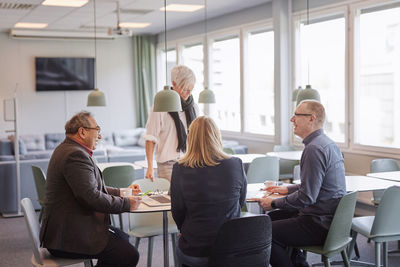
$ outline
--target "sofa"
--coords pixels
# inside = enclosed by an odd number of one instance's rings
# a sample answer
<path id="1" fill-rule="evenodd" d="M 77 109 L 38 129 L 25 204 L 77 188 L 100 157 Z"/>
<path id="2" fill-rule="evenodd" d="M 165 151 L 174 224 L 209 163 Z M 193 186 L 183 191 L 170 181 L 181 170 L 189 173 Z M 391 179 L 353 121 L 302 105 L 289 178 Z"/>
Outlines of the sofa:
<path id="1" fill-rule="evenodd" d="M 46 174 L 49 161 L 53 151 L 65 138 L 64 133 L 47 133 L 42 135 L 38 134 L 22 135 L 19 138 L 20 180 L 20 184 L 21 198 L 28 197 L 32 200 L 35 209 L 40 209 L 40 204 L 36 201 L 37 197 L 31 166 L 34 165 L 41 167 Z M 145 141 L 143 138 L 144 128 L 135 128 L 137 129 L 121 130 L 110 133 L 102 133 L 102 139 L 100 140 L 94 153 L 94 157 L 98 163 L 111 162 L 133 162 L 145 159 Z M 18 207 L 18 202 L 16 198 L 17 191 L 16 186 L 16 164 L 13 141 L 8 139 L 0 139 L 0 214 L 15 213 Z M 237 141 L 229 140 L 223 140 L 223 146 L 230 148 L 236 153 L 247 153 L 247 147 L 239 144 Z M 144 177 L 144 170 L 140 169 L 135 171 L 136 178 L 140 178 Z"/>

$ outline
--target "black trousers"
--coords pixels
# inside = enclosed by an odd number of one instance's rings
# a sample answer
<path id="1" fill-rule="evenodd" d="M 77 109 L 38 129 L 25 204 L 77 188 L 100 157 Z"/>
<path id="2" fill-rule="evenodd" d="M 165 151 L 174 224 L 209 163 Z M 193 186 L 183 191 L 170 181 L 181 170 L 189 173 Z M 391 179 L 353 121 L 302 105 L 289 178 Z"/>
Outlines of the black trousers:
<path id="1" fill-rule="evenodd" d="M 119 229 L 114 227 L 110 226 L 109 237 L 109 241 L 106 246 L 104 250 L 98 254 L 94 255 L 81 254 L 77 253 L 72 253 L 58 250 L 48 249 L 51 255 L 56 257 L 69 258 L 84 258 L 99 259 L 96 266 L 101 267 L 109 267 L 113 266 L 118 267 L 127 267 L 136 266 L 138 262 L 139 258 L 139 254 L 137 250 L 134 246 L 129 243 L 129 236 L 125 233 Z"/>
<path id="2" fill-rule="evenodd" d="M 298 211 L 276 210 L 275 211 L 268 213 L 272 221 L 272 242 L 270 262 L 271 266 L 275 267 L 308 266 L 302 253 L 297 250 L 293 250 L 293 255 L 289 255 L 287 249 L 288 247 L 297 246 L 320 245 L 324 243 L 328 232 L 328 230 L 313 221 L 311 216 L 298 216 Z"/>

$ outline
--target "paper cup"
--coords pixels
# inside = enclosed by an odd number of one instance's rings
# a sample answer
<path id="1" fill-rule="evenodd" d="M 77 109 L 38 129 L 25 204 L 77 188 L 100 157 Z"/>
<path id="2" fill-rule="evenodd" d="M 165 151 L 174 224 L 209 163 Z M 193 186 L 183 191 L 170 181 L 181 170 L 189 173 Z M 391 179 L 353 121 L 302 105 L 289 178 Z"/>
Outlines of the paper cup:
<path id="1" fill-rule="evenodd" d="M 283 185 L 283 182 L 279 181 L 270 181 L 268 180 L 264 182 L 264 183 L 266 187 L 275 186 L 279 186 Z"/>

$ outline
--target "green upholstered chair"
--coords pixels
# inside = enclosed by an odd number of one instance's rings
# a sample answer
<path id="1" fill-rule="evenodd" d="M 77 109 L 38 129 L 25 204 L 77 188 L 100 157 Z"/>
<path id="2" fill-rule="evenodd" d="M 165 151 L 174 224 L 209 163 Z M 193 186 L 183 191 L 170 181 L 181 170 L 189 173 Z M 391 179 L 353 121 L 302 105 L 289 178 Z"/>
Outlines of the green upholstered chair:
<path id="1" fill-rule="evenodd" d="M 162 212 L 154 212 L 150 213 L 129 213 L 129 224 L 128 235 L 135 237 L 135 244 L 136 248 L 138 248 L 141 238 L 148 238 L 148 243 L 147 266 L 150 267 L 152 264 L 152 257 L 154 241 L 155 236 L 163 235 L 163 218 Z M 155 178 L 153 183 L 150 179 L 139 179 L 135 181 L 135 184 L 138 184 L 143 192 L 145 192 L 149 190 L 154 191 L 159 190 L 164 191 L 168 191 L 170 187 L 170 182 L 163 178 Z M 177 227 L 170 212 L 168 212 L 168 232 L 171 236 L 172 246 L 175 264 L 177 267 L 176 252 L 176 239 L 178 231 Z"/>
<path id="2" fill-rule="evenodd" d="M 38 198 L 37 200 L 41 206 L 41 209 L 39 217 L 39 222 L 40 222 L 42 217 L 44 204 L 45 192 L 45 179 L 46 181 L 45 175 L 43 171 L 40 167 L 33 165 L 32 164 L 32 169 L 35 185 Z"/>
<path id="3" fill-rule="evenodd" d="M 388 241 L 393 241 L 400 240 L 400 210 L 398 206 L 400 202 L 400 187 L 393 186 L 384 191 L 384 193 L 379 205 L 377 208 L 375 216 L 366 216 L 354 218 L 352 225 L 352 234 L 353 240 L 350 247 L 350 255 L 358 233 L 375 242 L 375 264 L 361 263 L 364 265 L 381 266 L 381 247 L 383 243 L 383 266 L 388 266 Z"/>
<path id="4" fill-rule="evenodd" d="M 298 165 L 300 161 L 296 160 L 292 160 L 280 159 L 279 162 L 279 179 L 281 180 L 288 179 L 293 180 L 293 176 L 294 166 Z M 296 147 L 289 145 L 275 145 L 273 149 L 274 152 L 291 151 L 297 151 Z"/>
<path id="5" fill-rule="evenodd" d="M 297 247 L 297 248 L 313 253 L 320 254 L 326 267 L 330 266 L 329 258 L 339 253 L 341 253 L 345 266 L 349 267 L 350 265 L 347 255 L 346 249 L 352 239 L 350 236 L 350 234 L 357 198 L 357 192 L 353 192 L 343 196 L 338 205 L 333 218 L 325 243 L 321 246 L 307 246 Z"/>
<path id="6" fill-rule="evenodd" d="M 121 165 L 117 166 L 113 166 L 107 167 L 102 171 L 105 185 L 118 188 L 125 188 L 132 184 L 135 179 L 135 172 L 134 168 L 130 165 Z M 118 214 L 120 225 L 120 229 L 123 230 L 123 223 L 122 214 Z M 112 215 L 111 217 L 112 221 L 114 226 L 115 224 L 114 219 Z"/>
<path id="7" fill-rule="evenodd" d="M 223 151 L 227 154 L 231 155 L 235 154 L 234 150 L 230 148 L 223 148 Z"/>
<path id="8" fill-rule="evenodd" d="M 35 266 L 49 267 L 52 266 L 66 266 L 78 264 L 83 262 L 85 267 L 93 266 L 91 259 L 72 259 L 60 258 L 52 256 L 45 248 L 40 248 L 39 231 L 39 224 L 34 208 L 30 199 L 29 198 L 25 198 L 21 200 L 22 211 L 23 211 L 26 224 L 32 244 L 32 248 L 33 254 L 31 260 L 32 265 Z"/>
<path id="9" fill-rule="evenodd" d="M 371 161 L 370 168 L 370 173 L 386 172 L 395 171 L 399 171 L 400 169 L 399 165 L 397 161 L 393 159 L 388 159 L 384 158 L 386 159 L 376 159 Z M 381 198 L 382 198 L 384 190 L 374 190 L 373 193 L 372 203 L 377 206 L 377 204 L 378 206 Z"/>
<path id="10" fill-rule="evenodd" d="M 247 173 L 247 179 L 248 183 L 262 183 L 267 180 L 278 181 L 279 179 L 279 159 L 276 157 L 270 157 L 266 156 L 268 157 L 263 157 L 255 158 L 250 164 Z"/>

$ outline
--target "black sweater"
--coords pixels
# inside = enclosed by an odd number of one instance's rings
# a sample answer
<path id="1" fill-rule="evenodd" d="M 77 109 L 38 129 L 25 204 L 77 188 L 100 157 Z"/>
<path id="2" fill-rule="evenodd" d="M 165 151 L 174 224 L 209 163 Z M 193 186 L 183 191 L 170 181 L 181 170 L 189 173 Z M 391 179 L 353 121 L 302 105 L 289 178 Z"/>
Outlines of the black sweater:
<path id="1" fill-rule="evenodd" d="M 221 225 L 228 220 L 240 216 L 240 209 L 244 205 L 246 196 L 247 184 L 242 162 L 239 158 L 232 157 L 232 158 L 221 161 L 219 165 L 211 167 L 197 168 L 191 168 L 178 164 L 174 164 L 171 181 L 171 196 L 172 214 L 178 228 L 182 234 L 179 240 L 179 248 L 187 255 L 197 257 L 208 257 L 218 231 Z"/>

